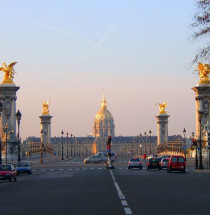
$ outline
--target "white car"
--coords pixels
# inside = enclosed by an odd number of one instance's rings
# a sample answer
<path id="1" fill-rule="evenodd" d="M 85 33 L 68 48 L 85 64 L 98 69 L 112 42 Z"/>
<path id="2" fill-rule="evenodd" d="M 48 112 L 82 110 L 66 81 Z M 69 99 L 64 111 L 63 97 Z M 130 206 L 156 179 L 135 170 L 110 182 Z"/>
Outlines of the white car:
<path id="1" fill-rule="evenodd" d="M 94 156 L 98 156 L 101 157 L 101 158 L 103 162 L 107 162 L 108 161 L 108 157 L 106 152 L 99 152 Z M 111 160 L 114 161 L 116 160 L 116 156 L 115 153 L 111 153 Z"/>
<path id="2" fill-rule="evenodd" d="M 88 164 L 89 163 L 100 163 L 102 160 L 100 156 L 91 156 L 89 157 L 85 159 L 84 158 L 84 163 Z"/>

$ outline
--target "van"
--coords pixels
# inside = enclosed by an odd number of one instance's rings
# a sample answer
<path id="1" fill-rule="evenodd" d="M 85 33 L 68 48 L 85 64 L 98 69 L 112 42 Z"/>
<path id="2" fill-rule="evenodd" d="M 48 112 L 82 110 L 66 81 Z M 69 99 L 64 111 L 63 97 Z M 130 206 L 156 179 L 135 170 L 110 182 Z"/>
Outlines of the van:
<path id="1" fill-rule="evenodd" d="M 105 152 L 99 152 L 94 156 L 100 156 L 103 162 L 107 162 L 108 160 L 107 152 L 103 151 Z M 116 154 L 115 153 L 111 153 L 111 160 L 114 161 L 116 160 Z"/>
<path id="2" fill-rule="evenodd" d="M 186 164 L 185 163 L 185 158 L 182 156 L 178 156 L 172 155 L 169 160 L 167 167 L 167 171 L 169 172 L 174 171 L 179 171 L 183 173 L 185 173 Z"/>

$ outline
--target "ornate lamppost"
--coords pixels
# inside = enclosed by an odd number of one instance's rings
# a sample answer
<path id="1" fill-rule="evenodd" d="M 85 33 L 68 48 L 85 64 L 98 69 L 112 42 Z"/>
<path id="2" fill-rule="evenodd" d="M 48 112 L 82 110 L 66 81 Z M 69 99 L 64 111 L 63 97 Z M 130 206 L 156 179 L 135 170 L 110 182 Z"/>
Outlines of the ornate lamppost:
<path id="1" fill-rule="evenodd" d="M 0 164 L 2 164 L 2 147 L 1 136 L 0 139 Z M 3 109 L 3 105 L 1 101 L 0 102 L 0 116 L 1 118 L 1 114 Z"/>
<path id="2" fill-rule="evenodd" d="M 150 139 L 149 148 L 150 146 L 149 151 L 150 155 L 152 153 L 151 146 L 151 133 L 152 133 L 150 129 L 149 131 Z"/>
<path id="3" fill-rule="evenodd" d="M 63 151 L 63 133 L 64 135 L 63 129 L 61 133 L 62 137 L 61 135 L 62 147 L 62 155 L 61 160 L 64 160 Z"/>
<path id="4" fill-rule="evenodd" d="M 20 131 L 19 133 L 20 129 L 19 130 L 20 126 L 20 122 L 21 118 L 22 115 L 20 111 L 18 110 L 16 114 L 15 113 L 16 117 L 16 118 L 18 126 L 17 138 L 18 140 L 18 162 L 22 161 L 21 160 L 21 155 L 20 140 Z"/>
<path id="5" fill-rule="evenodd" d="M 199 169 L 205 169 L 203 168 L 202 157 L 202 124 L 203 110 L 199 110 L 198 113 L 199 113 L 199 117 L 200 131 L 200 153 L 199 151 L 200 158 L 199 156 L 200 160 Z"/>
<path id="6" fill-rule="evenodd" d="M 69 147 L 68 140 L 68 134 L 69 136 L 68 132 L 66 133 L 67 139 L 67 144 L 66 142 L 67 148 L 67 154 L 66 158 L 69 158 L 68 145 Z"/>
<path id="7" fill-rule="evenodd" d="M 147 140 L 146 136 L 147 138 L 146 134 L 147 135 L 145 131 L 144 136 L 145 134 L 145 138 L 144 151 L 145 156 L 146 154 L 146 138 Z"/>
<path id="8" fill-rule="evenodd" d="M 72 146 L 73 148 L 72 142 L 70 146 L 71 152 L 70 154 L 72 158 L 73 155 L 73 153 Z M 70 134 L 71 137 L 71 141 L 73 136 L 72 134 L 72 132 L 71 135 Z"/>
<path id="9" fill-rule="evenodd" d="M 40 164 L 43 164 L 43 130 L 42 128 L 40 134 L 41 132 L 41 139 L 40 152 Z"/>
<path id="10" fill-rule="evenodd" d="M 8 123 L 6 123 L 3 129 L 6 136 L 6 142 L 5 140 L 6 146 L 6 165 L 7 163 L 7 137 L 8 133 L 7 135 L 8 129 Z"/>
<path id="11" fill-rule="evenodd" d="M 184 127 L 183 132 L 184 139 L 184 143 L 185 157 L 185 161 L 187 161 L 186 156 L 186 136 L 185 138 L 186 134 L 186 129 Z"/>

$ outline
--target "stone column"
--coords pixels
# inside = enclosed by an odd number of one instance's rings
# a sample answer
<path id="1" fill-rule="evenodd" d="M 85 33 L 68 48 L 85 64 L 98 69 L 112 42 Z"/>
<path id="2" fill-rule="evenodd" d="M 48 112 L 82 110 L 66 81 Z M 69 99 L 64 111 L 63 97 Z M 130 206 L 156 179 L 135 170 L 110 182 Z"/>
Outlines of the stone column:
<path id="1" fill-rule="evenodd" d="M 43 144 L 50 144 L 51 138 L 51 120 L 52 116 L 48 114 L 43 114 L 40 116 L 39 117 L 41 120 L 41 129 L 43 132 L 41 136 L 41 140 Z"/>
<path id="2" fill-rule="evenodd" d="M 202 122 L 201 120 L 202 128 L 202 134 L 204 131 L 204 129 L 206 125 L 210 122 L 210 84 L 200 84 L 199 82 L 199 84 L 195 86 L 195 87 L 191 89 L 194 90 L 195 94 L 196 106 L 196 139 L 200 140 L 200 128 L 199 115 L 198 111 L 202 111 L 203 113 Z"/>
<path id="3" fill-rule="evenodd" d="M 16 100 L 17 98 L 16 93 L 19 89 L 21 87 L 15 86 L 14 82 L 13 84 L 2 84 L 4 83 L 0 84 L 0 99 L 3 105 L 3 108 L 1 116 L 1 139 L 3 146 L 3 151 L 2 156 L 5 160 L 6 156 L 6 147 L 7 149 L 7 161 L 13 161 L 17 160 L 17 146 L 18 142 L 16 132 Z M 7 129 L 5 132 L 4 129 L 7 124 Z M 6 135 L 7 137 L 7 145 L 6 142 Z M 7 136 L 6 134 L 7 131 Z"/>
<path id="4" fill-rule="evenodd" d="M 168 140 L 168 121 L 169 115 L 165 114 L 159 114 L 156 116 L 157 120 L 157 145 L 161 144 L 161 143 L 169 141 Z"/>

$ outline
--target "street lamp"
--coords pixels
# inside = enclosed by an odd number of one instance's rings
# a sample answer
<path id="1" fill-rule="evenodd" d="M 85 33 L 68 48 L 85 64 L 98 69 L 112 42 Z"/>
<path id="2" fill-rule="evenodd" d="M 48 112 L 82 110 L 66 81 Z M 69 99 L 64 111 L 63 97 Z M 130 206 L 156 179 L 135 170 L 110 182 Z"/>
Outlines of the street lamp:
<path id="1" fill-rule="evenodd" d="M 18 126 L 17 138 L 18 140 L 18 162 L 22 161 L 21 160 L 21 155 L 20 140 L 20 135 L 19 131 L 20 125 L 21 116 L 22 116 L 21 112 L 18 110 L 16 114 L 15 113 L 16 117 L 16 118 Z"/>
<path id="2" fill-rule="evenodd" d="M 61 135 L 62 147 L 62 155 L 61 160 L 64 160 L 63 151 L 63 133 L 64 135 L 63 129 L 61 133 L 62 137 Z"/>
<path id="3" fill-rule="evenodd" d="M 199 151 L 200 158 L 200 162 L 199 169 L 205 169 L 203 168 L 202 159 L 202 122 L 203 112 L 204 111 L 200 110 L 197 112 L 199 113 L 199 117 L 200 129 L 200 153 Z"/>
<path id="4" fill-rule="evenodd" d="M 43 164 L 43 136 L 42 138 L 43 134 L 43 130 L 42 128 L 40 134 L 41 132 L 41 139 L 40 152 L 40 164 Z"/>
<path id="5" fill-rule="evenodd" d="M 71 151 L 70 155 L 71 153 L 71 157 L 73 157 L 73 151 L 72 146 L 73 148 L 72 142 L 72 140 L 71 142 L 71 146 L 70 144 L 71 148 L 70 146 Z M 71 136 L 71 141 L 72 139 L 72 136 L 73 138 L 72 132 L 70 136 Z"/>
<path id="6" fill-rule="evenodd" d="M 183 130 L 184 142 L 185 156 L 185 161 L 187 161 L 186 156 L 186 141 L 185 137 L 186 133 L 186 129 L 184 128 Z"/>
<path id="7" fill-rule="evenodd" d="M 0 139 L 0 164 L 2 164 L 2 147 L 1 136 Z M 1 118 L 1 114 L 3 109 L 3 105 L 1 101 L 0 102 L 0 116 Z"/>
<path id="8" fill-rule="evenodd" d="M 144 153 L 146 156 L 146 134 L 147 136 L 146 132 L 144 133 L 145 137 L 145 142 L 144 149 Z"/>
<path id="9" fill-rule="evenodd" d="M 8 123 L 6 123 L 3 129 L 6 136 L 6 165 L 7 163 L 7 135 L 8 127 Z"/>
<path id="10" fill-rule="evenodd" d="M 67 144 L 66 142 L 67 148 L 67 154 L 66 158 L 69 158 L 68 145 L 68 134 L 69 136 L 68 132 L 66 133 L 67 139 Z"/>
<path id="11" fill-rule="evenodd" d="M 152 134 L 151 130 L 149 130 L 150 140 L 150 144 L 149 142 L 150 146 L 149 144 L 150 150 L 149 148 L 150 151 L 150 155 L 152 153 L 151 150 L 152 152 L 151 147 L 151 132 Z"/>
<path id="12" fill-rule="evenodd" d="M 195 156 L 195 169 L 198 169 L 198 162 L 197 149 L 197 140 L 195 140 L 196 151 L 194 152 L 196 153 Z M 194 140 L 194 132 L 192 132 L 192 137 Z"/>
<path id="13" fill-rule="evenodd" d="M 139 146 L 140 148 L 140 156 L 142 153 L 142 146 L 141 142 Z"/>

